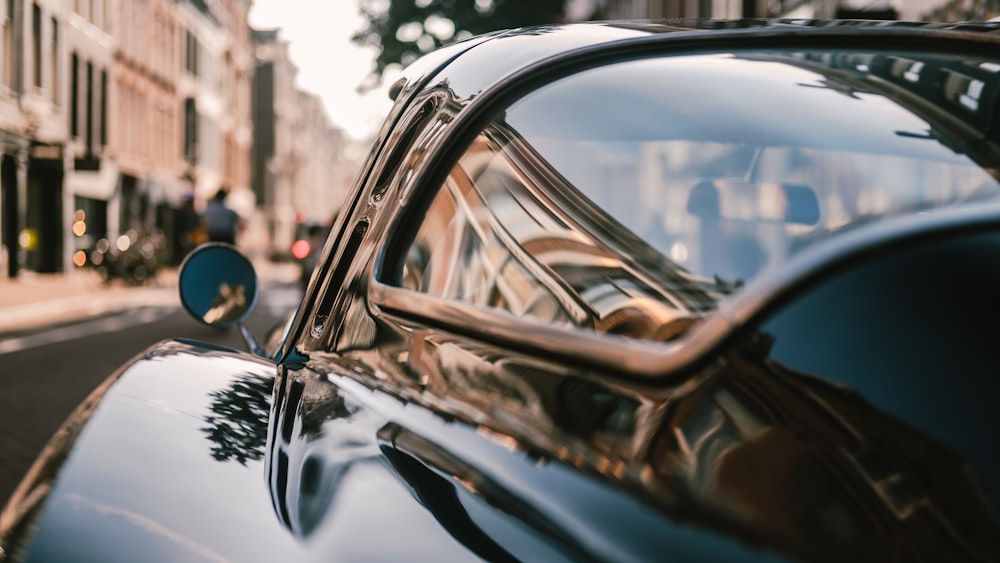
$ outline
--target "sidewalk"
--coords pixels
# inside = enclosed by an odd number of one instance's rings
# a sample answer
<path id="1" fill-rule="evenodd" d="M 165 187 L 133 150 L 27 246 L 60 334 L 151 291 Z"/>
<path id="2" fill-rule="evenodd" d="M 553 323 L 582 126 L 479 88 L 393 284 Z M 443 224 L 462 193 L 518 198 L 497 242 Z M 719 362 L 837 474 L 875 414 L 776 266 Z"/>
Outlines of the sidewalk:
<path id="1" fill-rule="evenodd" d="M 51 324 L 69 322 L 139 307 L 181 305 L 177 289 L 177 269 L 166 269 L 161 271 L 154 282 L 142 287 L 130 287 L 118 281 L 108 285 L 103 284 L 95 271 L 88 269 L 75 269 L 61 274 L 40 274 L 24 271 L 15 279 L 0 278 L 0 333 L 30 329 Z M 297 273 L 292 264 L 255 263 L 262 289 L 276 283 L 287 283 L 296 279 Z"/>
<path id="2" fill-rule="evenodd" d="M 162 270 L 153 284 L 140 287 L 128 287 L 119 281 L 108 285 L 102 283 L 95 271 L 88 269 L 79 269 L 60 274 L 40 274 L 24 271 L 15 279 L 0 279 L 0 333 L 34 328 L 48 324 L 67 322 L 137 307 L 161 305 L 179 304 L 176 287 L 177 274 L 175 269 Z"/>

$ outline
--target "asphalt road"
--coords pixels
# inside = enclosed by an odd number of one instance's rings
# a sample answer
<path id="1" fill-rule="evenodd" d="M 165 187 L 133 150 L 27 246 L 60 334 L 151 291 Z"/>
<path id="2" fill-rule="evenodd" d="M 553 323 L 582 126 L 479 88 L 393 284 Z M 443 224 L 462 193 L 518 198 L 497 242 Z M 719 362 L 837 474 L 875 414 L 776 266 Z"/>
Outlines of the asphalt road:
<path id="1" fill-rule="evenodd" d="M 77 405 L 98 385 L 120 366 L 156 342 L 175 337 L 190 338 L 241 350 L 247 349 L 237 327 L 221 330 L 201 325 L 189 317 L 177 306 L 136 309 L 74 323 L 20 332 L 0 333 L 0 506 L 5 503 L 43 446 Z M 257 307 L 246 323 L 260 340 L 298 301 L 300 295 L 296 286 L 288 285 L 263 290 Z"/>

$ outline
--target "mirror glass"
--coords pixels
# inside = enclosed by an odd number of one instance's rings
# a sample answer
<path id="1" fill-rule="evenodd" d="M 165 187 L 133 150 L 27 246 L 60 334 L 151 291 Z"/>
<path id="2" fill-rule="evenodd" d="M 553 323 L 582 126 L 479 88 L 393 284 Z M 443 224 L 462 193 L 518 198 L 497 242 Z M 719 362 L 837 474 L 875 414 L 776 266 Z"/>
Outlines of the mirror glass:
<path id="1" fill-rule="evenodd" d="M 186 258 L 180 269 L 178 285 L 182 304 L 187 312 L 200 322 L 213 326 L 228 326 L 242 321 L 254 307 L 258 294 L 258 278 L 252 263 L 234 247 L 226 244 L 207 244 L 196 249 Z"/>

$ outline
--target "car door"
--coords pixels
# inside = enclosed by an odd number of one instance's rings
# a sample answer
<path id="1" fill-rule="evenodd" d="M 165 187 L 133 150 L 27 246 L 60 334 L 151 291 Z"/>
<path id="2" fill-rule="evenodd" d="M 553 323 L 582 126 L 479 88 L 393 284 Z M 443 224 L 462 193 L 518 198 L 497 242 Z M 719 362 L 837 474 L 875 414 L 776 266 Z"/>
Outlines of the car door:
<path id="1" fill-rule="evenodd" d="M 720 354 L 726 361 L 698 377 L 698 386 L 676 398 L 665 419 L 672 432 L 658 435 L 656 448 L 664 458 L 692 460 L 686 487 L 692 494 L 737 512 L 760 533 L 811 558 L 814 549 L 843 558 L 860 556 L 901 560 L 951 558 L 985 561 L 997 555 L 1000 459 L 990 434 L 999 425 L 995 403 L 1000 387 L 996 376 L 1000 367 L 991 319 L 1000 313 L 1000 301 L 994 288 L 1000 283 L 1000 222 L 982 216 L 980 222 L 914 229 L 904 236 L 868 240 L 809 271 L 765 302 Z"/>

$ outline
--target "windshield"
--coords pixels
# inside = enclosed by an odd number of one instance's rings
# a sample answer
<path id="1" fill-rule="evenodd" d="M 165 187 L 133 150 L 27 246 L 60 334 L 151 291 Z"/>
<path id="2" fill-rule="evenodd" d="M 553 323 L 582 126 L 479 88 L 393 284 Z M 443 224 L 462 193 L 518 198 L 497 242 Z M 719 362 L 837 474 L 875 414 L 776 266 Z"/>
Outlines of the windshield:
<path id="1" fill-rule="evenodd" d="M 996 177 L 998 133 L 995 129 L 1000 63 L 919 55 L 770 52 L 642 59 L 596 68 L 558 80 L 515 103 L 504 113 L 504 123 L 556 173 L 606 214 L 609 221 L 631 232 L 671 262 L 696 275 L 736 287 L 814 241 L 846 227 L 903 212 L 995 197 L 1000 191 Z"/>

